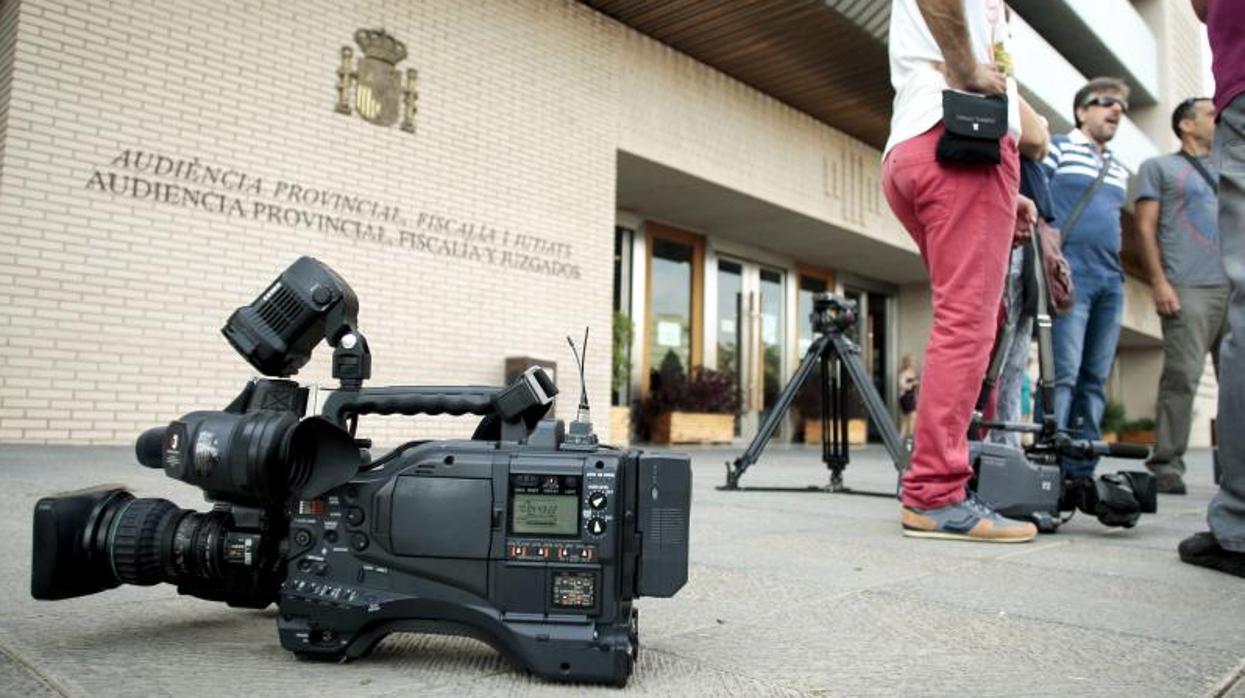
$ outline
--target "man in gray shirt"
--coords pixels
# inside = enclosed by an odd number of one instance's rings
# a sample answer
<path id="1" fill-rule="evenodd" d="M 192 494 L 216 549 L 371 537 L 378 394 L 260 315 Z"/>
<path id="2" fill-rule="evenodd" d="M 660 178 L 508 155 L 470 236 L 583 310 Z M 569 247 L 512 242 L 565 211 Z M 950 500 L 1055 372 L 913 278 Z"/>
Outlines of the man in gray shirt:
<path id="1" fill-rule="evenodd" d="M 1159 493 L 1185 494 L 1183 454 L 1186 450 L 1192 418 L 1192 406 L 1208 351 L 1218 372 L 1218 347 L 1226 331 L 1228 284 L 1220 253 L 1217 219 L 1217 175 L 1210 157 L 1214 131 L 1214 105 L 1209 98 L 1190 98 L 1178 105 L 1172 115 L 1172 129 L 1181 140 L 1181 151 L 1148 159 L 1141 166 L 1135 204 L 1142 260 L 1149 275 L 1156 309 L 1162 321 L 1164 360 L 1157 401 L 1157 444 L 1147 465 L 1156 476 Z"/>

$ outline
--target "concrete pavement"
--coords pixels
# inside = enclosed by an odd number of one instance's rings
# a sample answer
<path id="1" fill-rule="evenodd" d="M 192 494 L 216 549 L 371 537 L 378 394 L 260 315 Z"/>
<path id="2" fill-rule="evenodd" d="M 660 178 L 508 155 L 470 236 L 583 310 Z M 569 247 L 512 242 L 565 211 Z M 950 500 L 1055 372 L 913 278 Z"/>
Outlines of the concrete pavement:
<path id="1" fill-rule="evenodd" d="M 1191 457 L 1188 497 L 1160 496 L 1159 510 L 1131 530 L 1109 529 L 1080 514 L 1057 533 L 1018 547 L 907 539 L 899 534 L 898 505 L 894 499 L 814 493 L 716 491 L 724 478 L 723 463 L 742 449 L 692 450 L 694 473 L 690 582 L 675 599 L 640 599 L 641 658 L 626 693 L 672 695 L 1227 695 L 1245 698 L 1245 584 L 1241 579 L 1179 563 L 1174 549 L 1180 538 L 1204 528 L 1204 511 L 1212 489 L 1208 451 Z M 273 611 L 244 611 L 178 595 L 171 586 L 127 587 L 85 598 L 53 603 L 33 601 L 29 595 L 32 507 L 45 494 L 103 482 L 125 483 L 140 496 L 166 497 L 185 507 L 205 508 L 197 490 L 135 465 L 130 448 L 0 448 L 0 695 L 335 695 L 342 696 L 607 694 L 615 689 L 552 685 L 518 673 L 490 648 L 473 640 L 432 636 L 392 635 L 369 657 L 342 666 L 299 662 L 278 646 Z M 827 480 L 816 449 L 773 446 L 741 482 L 745 487 L 822 485 Z M 894 473 L 877 446 L 856 452 L 845 480 L 857 489 L 894 492 Z"/>

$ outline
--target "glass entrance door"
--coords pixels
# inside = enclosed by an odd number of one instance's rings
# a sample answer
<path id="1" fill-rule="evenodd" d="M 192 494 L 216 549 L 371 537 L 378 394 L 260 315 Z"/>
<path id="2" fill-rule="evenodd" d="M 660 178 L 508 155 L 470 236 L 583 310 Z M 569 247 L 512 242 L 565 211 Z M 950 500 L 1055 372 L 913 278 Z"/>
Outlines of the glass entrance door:
<path id="1" fill-rule="evenodd" d="M 645 313 L 645 342 L 642 363 L 641 394 L 646 396 L 664 381 L 676 376 L 689 377 L 694 367 L 703 363 L 702 335 L 703 271 L 703 239 L 697 235 L 654 223 L 646 223 L 648 242 L 647 306 Z"/>
<path id="2" fill-rule="evenodd" d="M 786 351 L 785 272 L 742 260 L 718 258 L 715 335 L 716 363 L 718 370 L 732 374 L 739 391 L 740 411 L 736 426 L 736 434 L 746 439 L 754 435 L 760 423 L 772 408 L 784 384 L 783 359 Z"/>
<path id="3" fill-rule="evenodd" d="M 891 315 L 890 311 L 891 299 L 888 295 L 848 287 L 845 292 L 847 298 L 857 303 L 857 322 L 850 333 L 851 338 L 861 347 L 861 360 L 878 393 L 889 407 L 894 401 L 893 382 L 891 378 L 891 358 L 889 352 Z M 876 426 L 870 419 L 868 429 L 870 441 L 880 439 Z"/>

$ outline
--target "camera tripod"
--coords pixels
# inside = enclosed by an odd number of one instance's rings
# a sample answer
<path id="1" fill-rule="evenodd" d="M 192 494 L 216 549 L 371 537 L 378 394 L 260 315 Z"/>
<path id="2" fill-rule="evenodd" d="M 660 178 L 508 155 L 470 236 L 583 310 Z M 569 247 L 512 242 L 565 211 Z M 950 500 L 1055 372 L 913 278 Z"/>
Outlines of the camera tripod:
<path id="1" fill-rule="evenodd" d="M 792 378 L 784 388 L 743 455 L 727 464 L 726 484 L 718 488 L 725 490 L 755 489 L 760 490 L 785 490 L 791 488 L 740 488 L 739 479 L 758 459 L 801 389 L 817 369 L 821 403 L 822 460 L 830 472 L 830 482 L 826 488 L 809 487 L 798 491 L 823 491 L 893 497 L 894 493 L 876 493 L 851 490 L 844 485 L 842 473 L 849 461 L 847 398 L 849 383 L 859 391 L 869 416 L 881 434 L 884 444 L 898 472 L 902 473 L 907 464 L 908 450 L 898 433 L 885 405 L 859 359 L 860 349 L 845 333 L 856 322 L 854 302 L 826 293 L 814 295 L 814 309 L 810 317 L 816 340 L 812 343 Z"/>

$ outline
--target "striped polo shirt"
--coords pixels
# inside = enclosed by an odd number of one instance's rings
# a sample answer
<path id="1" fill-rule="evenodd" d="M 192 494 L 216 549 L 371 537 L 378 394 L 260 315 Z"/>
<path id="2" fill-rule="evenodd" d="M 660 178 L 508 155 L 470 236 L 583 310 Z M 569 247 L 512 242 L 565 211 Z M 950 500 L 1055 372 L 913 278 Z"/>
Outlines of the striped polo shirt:
<path id="1" fill-rule="evenodd" d="M 1063 252 L 1075 274 L 1123 274 L 1120 258 L 1121 238 L 1121 209 L 1126 202 L 1129 172 L 1112 156 L 1106 178 L 1085 207 L 1072 230 L 1065 229 L 1064 223 L 1088 188 L 1093 184 L 1103 165 L 1103 157 L 1091 139 L 1077 128 L 1067 134 L 1054 134 L 1043 166 L 1050 179 L 1055 225 L 1063 233 Z"/>

